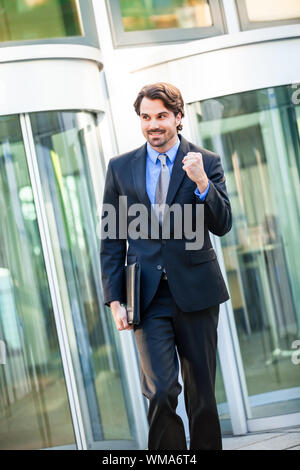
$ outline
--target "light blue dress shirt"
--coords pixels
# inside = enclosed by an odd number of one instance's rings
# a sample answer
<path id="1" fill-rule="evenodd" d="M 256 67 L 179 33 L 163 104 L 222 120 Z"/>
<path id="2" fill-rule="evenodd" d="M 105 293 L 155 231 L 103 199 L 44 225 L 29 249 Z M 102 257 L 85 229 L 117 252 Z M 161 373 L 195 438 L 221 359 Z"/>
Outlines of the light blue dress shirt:
<path id="1" fill-rule="evenodd" d="M 161 154 L 153 149 L 147 141 L 146 175 L 146 190 L 151 204 L 155 204 L 155 194 L 157 181 L 160 173 L 161 167 L 161 162 L 157 157 Z M 164 152 L 167 156 L 166 162 L 171 175 L 174 163 L 180 143 L 179 137 L 176 144 L 172 147 L 166 152 Z M 198 188 L 195 189 L 195 193 L 203 202 L 207 194 L 210 186 L 208 181 L 208 186 L 204 192 L 202 193 L 199 192 Z"/>

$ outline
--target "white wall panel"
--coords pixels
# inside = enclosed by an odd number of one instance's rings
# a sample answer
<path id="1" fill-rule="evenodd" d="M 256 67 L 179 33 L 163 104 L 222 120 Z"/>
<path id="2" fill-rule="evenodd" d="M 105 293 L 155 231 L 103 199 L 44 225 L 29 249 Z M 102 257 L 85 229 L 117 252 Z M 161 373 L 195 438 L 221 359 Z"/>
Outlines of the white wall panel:
<path id="1" fill-rule="evenodd" d="M 150 75 L 152 80 L 157 79 L 161 80 L 167 78 L 180 87 L 184 95 L 185 102 L 189 102 L 251 90 L 300 82 L 300 39 L 290 39 L 283 41 L 273 41 L 260 44 L 253 44 L 209 52 L 176 60 L 163 65 L 159 65 L 136 73 L 139 77 L 138 81 L 143 82 L 147 81 Z"/>
<path id="2" fill-rule="evenodd" d="M 0 115 L 51 110 L 83 109 L 87 110 L 100 111 L 105 109 L 102 94 L 102 87 L 98 63 L 94 61 L 82 59 L 40 59 L 0 63 Z"/>

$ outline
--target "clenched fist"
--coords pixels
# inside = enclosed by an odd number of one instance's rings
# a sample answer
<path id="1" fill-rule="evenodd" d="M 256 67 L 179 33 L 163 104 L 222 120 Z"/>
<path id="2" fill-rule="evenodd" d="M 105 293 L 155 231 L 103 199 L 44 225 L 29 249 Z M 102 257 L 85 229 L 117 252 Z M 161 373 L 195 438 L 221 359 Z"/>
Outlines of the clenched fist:
<path id="1" fill-rule="evenodd" d="M 205 172 L 203 165 L 202 153 L 188 152 L 186 156 L 182 159 L 183 166 L 183 170 L 185 170 L 189 178 L 196 183 L 200 193 L 202 193 L 207 189 L 208 183 L 208 178 Z"/>

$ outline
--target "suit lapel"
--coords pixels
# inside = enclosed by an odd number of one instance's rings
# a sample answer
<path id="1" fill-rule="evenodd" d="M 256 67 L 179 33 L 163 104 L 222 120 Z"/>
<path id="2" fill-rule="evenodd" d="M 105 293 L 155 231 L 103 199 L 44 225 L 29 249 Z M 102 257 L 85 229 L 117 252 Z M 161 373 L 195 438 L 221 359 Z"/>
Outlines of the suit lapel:
<path id="1" fill-rule="evenodd" d="M 177 191 L 186 173 L 182 168 L 183 164 L 182 165 L 182 160 L 187 153 L 188 153 L 190 149 L 188 141 L 179 135 L 181 142 L 175 159 L 170 180 L 168 191 L 166 199 L 166 203 L 169 207 L 173 201 Z"/>
<path id="2" fill-rule="evenodd" d="M 134 156 L 131 161 L 131 169 L 134 183 L 136 192 L 139 200 L 146 206 L 149 215 L 150 217 L 151 211 L 151 203 L 148 196 L 146 189 L 146 157 L 147 149 L 146 144 L 137 150 Z"/>

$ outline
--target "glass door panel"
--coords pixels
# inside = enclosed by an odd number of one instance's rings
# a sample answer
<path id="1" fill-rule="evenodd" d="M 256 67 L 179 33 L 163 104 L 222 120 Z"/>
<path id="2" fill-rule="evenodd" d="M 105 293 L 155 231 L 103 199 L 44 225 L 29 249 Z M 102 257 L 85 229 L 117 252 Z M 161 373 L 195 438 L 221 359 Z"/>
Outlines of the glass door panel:
<path id="1" fill-rule="evenodd" d="M 75 440 L 62 364 L 44 260 L 33 195 L 25 154 L 20 124 L 18 116 L 0 117 L 0 211 L 1 215 L 0 234 L 0 338 L 5 346 L 6 360 L 4 364 L 0 364 L 0 449 L 35 449 L 74 444 Z"/>
<path id="2" fill-rule="evenodd" d="M 215 392 L 217 405 L 221 428 L 222 434 L 232 433 L 232 428 L 227 399 L 226 393 L 223 380 L 221 368 L 220 366 L 219 355 L 217 355 L 216 381 L 215 382 Z"/>
<path id="3" fill-rule="evenodd" d="M 102 164 L 96 129 L 96 115 L 84 112 L 44 112 L 34 113 L 30 117 L 42 186 L 52 245 L 70 341 L 81 400 L 84 413 L 89 445 L 93 446 L 96 441 L 118 440 L 133 441 L 136 437 L 120 349 L 119 337 L 115 333 L 110 311 L 104 307 L 101 287 L 100 274 L 98 226 L 99 218 L 96 209 L 102 198 L 104 168 Z"/>
<path id="4" fill-rule="evenodd" d="M 299 256 L 300 210 L 299 105 L 293 103 L 293 89 L 286 86 L 236 94 L 191 104 L 200 144 L 221 154 L 233 213 L 233 228 L 221 241 L 242 359 L 247 389 L 245 400 L 248 419 L 300 412 L 300 374 L 292 360 L 294 349 L 293 342 L 300 338 L 300 283 Z"/>

